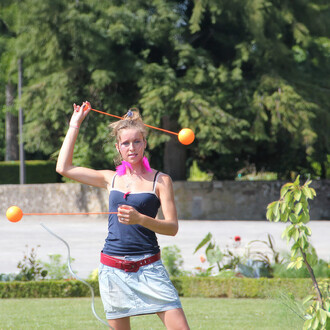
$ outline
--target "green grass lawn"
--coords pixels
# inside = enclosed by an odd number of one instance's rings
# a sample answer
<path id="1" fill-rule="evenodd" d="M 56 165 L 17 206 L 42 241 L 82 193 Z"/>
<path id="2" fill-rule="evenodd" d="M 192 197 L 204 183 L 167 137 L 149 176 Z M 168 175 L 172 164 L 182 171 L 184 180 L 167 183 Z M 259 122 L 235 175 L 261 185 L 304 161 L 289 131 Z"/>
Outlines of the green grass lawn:
<path id="1" fill-rule="evenodd" d="M 182 303 L 191 329 L 213 330 L 218 329 L 228 329 L 232 330 L 251 329 L 273 330 L 278 329 L 285 330 L 302 329 L 302 320 L 289 310 L 278 300 L 267 299 L 189 298 L 181 298 Z M 0 299 L 0 329 L 85 329 L 107 329 L 94 316 L 91 311 L 89 298 L 75 298 L 57 299 Z M 132 330 L 148 330 L 165 329 L 158 317 L 153 315 L 135 317 L 131 319 Z M 104 316 L 102 305 L 100 298 L 96 298 L 96 310 L 100 317 Z"/>

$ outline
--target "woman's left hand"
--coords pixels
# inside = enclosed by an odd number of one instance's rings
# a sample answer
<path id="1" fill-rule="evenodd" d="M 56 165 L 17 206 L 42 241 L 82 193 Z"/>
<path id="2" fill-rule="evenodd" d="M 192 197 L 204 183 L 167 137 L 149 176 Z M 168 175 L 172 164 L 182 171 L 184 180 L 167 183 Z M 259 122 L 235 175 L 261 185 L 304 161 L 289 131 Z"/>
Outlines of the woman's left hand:
<path id="1" fill-rule="evenodd" d="M 118 207 L 118 215 L 117 213 L 118 220 L 120 223 L 128 225 L 138 224 L 140 223 L 141 215 L 137 210 L 130 206 L 126 205 L 122 205 Z"/>
<path id="2" fill-rule="evenodd" d="M 82 122 L 91 110 L 91 104 L 87 101 L 85 101 L 81 106 L 77 105 L 74 102 L 73 106 L 74 110 L 69 124 L 75 126 L 79 128 Z"/>

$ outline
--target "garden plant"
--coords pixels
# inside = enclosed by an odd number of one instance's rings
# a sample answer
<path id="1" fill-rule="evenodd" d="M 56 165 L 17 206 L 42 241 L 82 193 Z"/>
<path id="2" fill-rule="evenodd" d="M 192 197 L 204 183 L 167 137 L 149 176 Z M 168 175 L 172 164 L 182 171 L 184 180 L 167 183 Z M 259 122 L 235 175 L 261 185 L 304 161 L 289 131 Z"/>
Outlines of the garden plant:
<path id="1" fill-rule="evenodd" d="M 183 265 L 183 259 L 179 248 L 175 245 L 171 246 L 167 246 L 162 249 L 162 258 L 164 265 L 171 276 L 179 276 L 184 274 L 185 273 L 181 269 Z"/>
<path id="2" fill-rule="evenodd" d="M 309 239 L 312 233 L 307 224 L 310 220 L 309 207 L 308 199 L 313 199 L 316 195 L 315 191 L 310 185 L 312 180 L 307 180 L 304 185 L 300 185 L 300 177 L 299 175 L 293 183 L 287 183 L 281 188 L 280 199 L 269 204 L 267 208 L 267 212 L 266 216 L 269 221 L 280 222 L 278 221 L 291 223 L 283 232 L 282 237 L 287 239 L 287 242 L 293 242 L 291 246 L 291 261 L 288 265 L 288 268 L 300 269 L 305 264 L 312 280 L 315 291 L 315 295 L 310 295 L 303 301 L 307 308 L 304 314 L 304 329 L 326 329 L 329 327 L 330 313 L 330 285 L 328 281 L 317 281 L 312 267 L 317 264 L 318 260 L 315 250 L 311 244 Z"/>
<path id="3" fill-rule="evenodd" d="M 27 250 L 24 254 L 23 259 L 18 262 L 17 267 L 20 270 L 19 273 L 0 273 L 0 282 L 21 281 L 35 281 L 51 279 L 54 280 L 71 279 L 72 277 L 67 267 L 67 263 L 62 261 L 62 256 L 59 254 L 49 254 L 49 262 L 45 262 L 37 258 L 37 248 L 41 246 L 39 244 L 36 248 L 32 247 L 30 251 L 28 251 L 28 245 L 26 245 Z M 71 264 L 76 259 L 70 258 Z"/>
<path id="4" fill-rule="evenodd" d="M 18 262 L 17 268 L 21 270 L 20 271 L 19 273 L 15 278 L 15 280 L 27 281 L 43 279 L 47 276 L 48 272 L 46 269 L 44 269 L 40 263 L 40 261 L 36 259 L 37 254 L 35 248 L 32 248 L 29 254 L 28 251 L 24 256 L 22 260 Z M 25 248 L 28 248 L 27 244 Z"/>
<path id="5" fill-rule="evenodd" d="M 218 273 L 228 270 L 234 270 L 237 265 L 239 264 L 240 260 L 240 256 L 233 252 L 231 250 L 228 246 L 225 251 L 222 251 L 218 244 L 214 241 L 212 233 L 209 232 L 197 246 L 194 252 L 195 253 L 203 247 L 206 246 L 205 251 L 206 259 L 210 265 L 206 270 L 200 269 L 199 276 L 207 276 L 211 275 L 213 269 L 217 266 Z M 237 248 L 239 246 L 241 238 L 237 235 L 234 239 L 234 248 Z M 201 258 L 201 261 L 204 262 L 203 258 Z"/>
<path id="6" fill-rule="evenodd" d="M 280 264 L 284 261 L 280 256 L 279 252 L 275 249 L 274 239 L 269 233 L 267 236 L 268 240 L 255 240 L 251 241 L 246 245 L 244 255 L 239 254 L 236 250 L 240 247 L 241 241 L 241 236 L 234 236 L 232 247 L 227 246 L 223 251 L 221 249 L 214 239 L 212 233 L 209 232 L 197 246 L 194 252 L 195 253 L 203 247 L 206 246 L 205 251 L 206 259 L 205 261 L 203 256 L 201 256 L 201 261 L 205 262 L 207 260 L 210 265 L 207 269 L 197 268 L 199 276 L 209 276 L 213 274 L 219 276 L 223 276 L 228 277 L 232 276 L 257 278 L 262 277 L 273 277 L 273 269 L 274 265 Z M 260 249 L 260 244 L 267 248 L 265 249 Z"/>

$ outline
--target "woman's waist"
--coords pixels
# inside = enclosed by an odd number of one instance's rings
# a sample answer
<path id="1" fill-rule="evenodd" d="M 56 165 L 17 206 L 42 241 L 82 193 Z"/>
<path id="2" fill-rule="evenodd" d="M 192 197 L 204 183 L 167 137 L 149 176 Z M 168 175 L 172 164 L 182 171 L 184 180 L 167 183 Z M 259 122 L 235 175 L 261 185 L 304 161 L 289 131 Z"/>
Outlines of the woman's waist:
<path id="1" fill-rule="evenodd" d="M 159 246 L 157 242 L 153 242 L 153 244 L 146 244 L 142 245 L 128 244 L 114 244 L 114 242 L 106 242 L 102 252 L 107 255 L 117 258 L 125 260 L 132 260 L 136 258 L 140 258 L 142 259 L 146 256 L 152 255 L 158 253 L 160 250 Z"/>
<path id="2" fill-rule="evenodd" d="M 154 263 L 160 260 L 160 252 L 159 252 L 155 254 L 147 254 L 136 256 L 125 256 L 124 259 L 108 255 L 102 252 L 101 251 L 101 255 L 100 262 L 104 265 L 111 267 L 117 268 L 125 271 L 126 272 L 137 272 L 140 268 L 141 267 Z"/>
<path id="3" fill-rule="evenodd" d="M 101 253 L 105 258 L 107 257 L 120 260 L 135 261 L 143 260 L 144 259 L 149 258 L 160 252 L 154 253 L 148 252 L 150 253 L 145 253 L 134 255 L 127 254 L 125 255 L 109 254 L 105 252 L 107 251 L 102 250 Z"/>

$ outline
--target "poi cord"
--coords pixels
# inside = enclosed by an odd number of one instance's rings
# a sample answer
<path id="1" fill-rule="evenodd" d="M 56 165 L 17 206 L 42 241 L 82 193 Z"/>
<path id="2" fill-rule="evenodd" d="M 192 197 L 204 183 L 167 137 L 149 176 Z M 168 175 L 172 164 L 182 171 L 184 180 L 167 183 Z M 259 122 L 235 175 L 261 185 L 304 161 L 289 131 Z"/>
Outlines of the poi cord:
<path id="1" fill-rule="evenodd" d="M 179 135 L 179 133 L 178 133 L 161 128 L 146 124 L 143 124 L 147 127 L 162 131 L 168 133 L 175 135 Z M 120 119 L 124 119 L 124 117 L 122 117 L 105 112 L 95 109 L 91 108 L 92 111 L 99 113 L 116 118 Z"/>
<path id="2" fill-rule="evenodd" d="M 95 317 L 102 323 L 106 326 L 113 330 L 116 330 L 106 322 L 100 318 L 97 314 L 95 310 L 94 299 L 95 296 L 93 287 L 87 282 L 74 273 L 71 266 L 70 248 L 68 243 L 62 238 L 53 232 L 47 227 L 42 223 L 39 224 L 52 235 L 64 243 L 67 248 L 68 254 L 68 260 L 67 262 L 69 271 L 74 278 L 80 281 L 89 287 L 91 294 L 92 299 L 91 304 L 92 311 Z"/>

